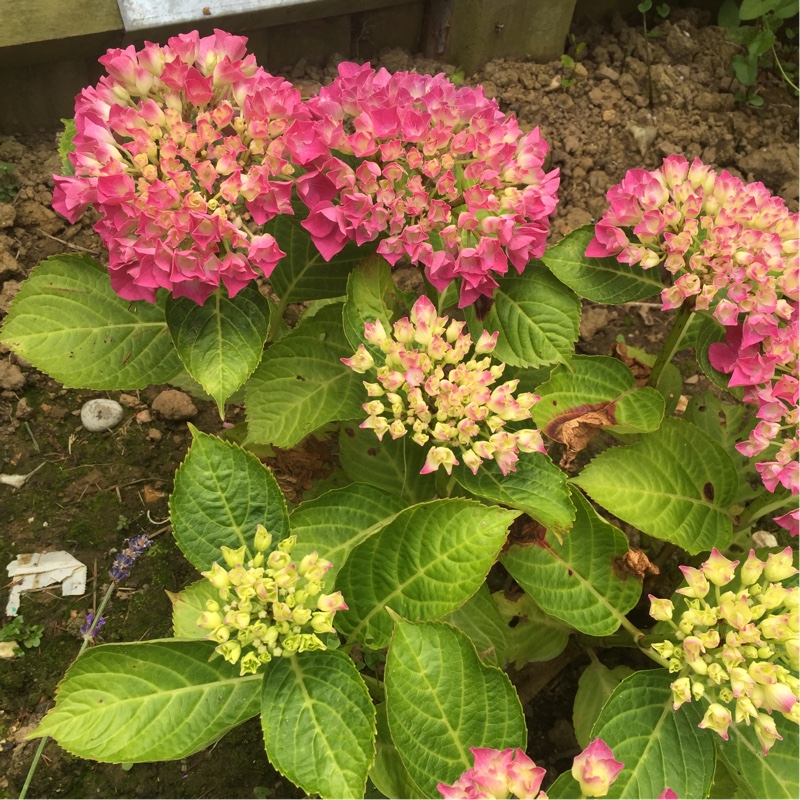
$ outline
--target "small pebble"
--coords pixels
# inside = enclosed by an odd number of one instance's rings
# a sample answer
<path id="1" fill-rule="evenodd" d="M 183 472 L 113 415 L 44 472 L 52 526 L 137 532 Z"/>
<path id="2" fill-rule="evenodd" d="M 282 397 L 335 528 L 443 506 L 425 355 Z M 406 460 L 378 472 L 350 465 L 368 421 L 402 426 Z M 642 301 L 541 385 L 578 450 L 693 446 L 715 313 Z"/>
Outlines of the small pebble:
<path id="1" fill-rule="evenodd" d="M 123 408 L 119 403 L 113 400 L 102 398 L 97 398 L 88 401 L 82 406 L 80 415 L 83 427 L 92 432 L 101 432 L 115 427 L 121 420 L 123 416 Z"/>
<path id="2" fill-rule="evenodd" d="M 160 441 L 164 435 L 158 429 L 154 428 L 149 428 L 147 435 L 150 440 L 156 442 Z"/>
<path id="3" fill-rule="evenodd" d="M 142 405 L 141 401 L 135 396 L 125 393 L 121 393 L 118 400 L 121 405 L 127 408 L 136 408 Z"/>
<path id="4" fill-rule="evenodd" d="M 135 417 L 137 424 L 146 424 L 152 422 L 152 417 L 148 409 L 144 409 L 136 413 Z"/>

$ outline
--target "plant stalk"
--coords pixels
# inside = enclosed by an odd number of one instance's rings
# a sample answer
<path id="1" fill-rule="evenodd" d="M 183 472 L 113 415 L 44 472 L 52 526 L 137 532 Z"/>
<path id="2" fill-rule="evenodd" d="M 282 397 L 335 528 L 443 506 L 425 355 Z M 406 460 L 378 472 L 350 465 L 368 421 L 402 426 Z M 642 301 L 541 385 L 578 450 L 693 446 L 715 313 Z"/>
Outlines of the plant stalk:
<path id="1" fill-rule="evenodd" d="M 648 385 L 656 389 L 664 370 L 678 351 L 694 312 L 694 298 L 687 298 L 679 309 L 667 338 L 649 376 Z"/>
<path id="2" fill-rule="evenodd" d="M 105 593 L 96 612 L 91 625 L 84 637 L 79 650 L 76 656 L 76 659 L 80 657 L 86 649 L 90 641 L 93 637 L 94 632 L 105 608 L 117 583 L 112 582 Z M 44 736 L 40 741 L 39 745 L 35 753 L 23 786 L 19 796 L 19 800 L 24 800 L 26 796 L 44 749 L 49 740 L 49 736 Z"/>

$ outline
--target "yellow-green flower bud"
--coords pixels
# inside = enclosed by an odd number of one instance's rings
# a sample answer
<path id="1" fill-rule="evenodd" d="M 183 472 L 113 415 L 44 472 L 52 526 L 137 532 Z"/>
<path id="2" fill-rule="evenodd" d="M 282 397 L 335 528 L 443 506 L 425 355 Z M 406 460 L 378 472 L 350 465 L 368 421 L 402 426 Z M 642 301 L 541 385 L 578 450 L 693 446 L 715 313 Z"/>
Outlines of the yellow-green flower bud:
<path id="1" fill-rule="evenodd" d="M 257 552 L 253 559 L 251 563 L 253 567 L 260 567 L 264 564 L 265 558 L 263 552 Z"/>
<path id="2" fill-rule="evenodd" d="M 221 609 L 219 603 L 211 599 L 208 599 L 205 604 L 206 609 L 211 612 L 217 612 Z"/>
<path id="3" fill-rule="evenodd" d="M 666 621 L 671 620 L 674 610 L 674 606 L 670 600 L 658 598 L 652 595 L 648 595 L 650 602 L 650 616 L 654 619 L 660 621 Z"/>
<path id="4" fill-rule="evenodd" d="M 280 570 L 291 564 L 291 555 L 288 553 L 280 550 L 276 550 L 269 554 L 267 561 L 268 567 L 274 570 Z"/>
<path id="5" fill-rule="evenodd" d="M 223 624 L 223 619 L 221 613 L 209 611 L 201 614 L 197 622 L 197 626 L 210 630 L 214 630 Z"/>
<path id="6" fill-rule="evenodd" d="M 246 548 L 244 545 L 235 550 L 226 546 L 220 548 L 223 558 L 230 568 L 234 568 L 238 565 L 244 564 L 246 552 Z"/>
<path id="7" fill-rule="evenodd" d="M 240 663 L 240 676 L 243 676 L 247 674 L 255 674 L 258 670 L 262 662 L 255 652 L 250 651 L 243 656 Z"/>
<path id="8" fill-rule="evenodd" d="M 698 700 L 704 696 L 705 692 L 705 688 L 704 684 L 696 681 L 691 684 L 691 690 L 694 700 Z"/>
<path id="9" fill-rule="evenodd" d="M 215 650 L 227 661 L 232 664 L 237 663 L 241 653 L 241 644 L 235 640 L 231 640 L 219 645 Z"/>
<path id="10" fill-rule="evenodd" d="M 728 680 L 728 675 L 724 668 L 718 662 L 713 662 L 708 665 L 708 669 L 706 675 L 707 678 L 717 685 L 719 685 Z"/>
<path id="11" fill-rule="evenodd" d="M 206 638 L 221 644 L 227 642 L 230 637 L 230 630 L 227 626 L 223 625 L 209 633 Z"/>
<path id="12" fill-rule="evenodd" d="M 682 704 L 691 700 L 691 680 L 687 677 L 682 677 L 673 682 L 670 686 L 672 691 L 673 709 L 677 710 Z"/>
<path id="13" fill-rule="evenodd" d="M 241 601 L 247 601 L 256 596 L 256 592 L 254 586 L 250 585 L 240 585 L 236 587 L 235 591 L 237 595 Z"/>
<path id="14" fill-rule="evenodd" d="M 220 566 L 217 562 L 214 562 L 211 567 L 211 571 L 202 572 L 201 575 L 207 579 L 215 589 L 227 589 L 231 584 L 227 571 Z"/>
<path id="15" fill-rule="evenodd" d="M 712 730 L 719 734 L 723 739 L 728 740 L 728 728 L 732 721 L 730 711 L 726 708 L 718 703 L 712 703 L 707 709 L 703 719 L 698 727 Z"/>
<path id="16" fill-rule="evenodd" d="M 293 609 L 292 614 L 292 622 L 297 625 L 303 626 L 310 621 L 312 614 L 311 610 L 303 607 Z"/>
<path id="17" fill-rule="evenodd" d="M 225 616 L 224 620 L 225 624 L 237 630 L 242 630 L 250 624 L 250 615 L 247 611 L 231 610 Z"/>
<path id="18" fill-rule="evenodd" d="M 327 649 L 325 645 L 315 634 L 300 634 L 300 645 L 299 652 L 302 652 Z"/>
<path id="19" fill-rule="evenodd" d="M 764 575 L 767 580 L 771 582 L 779 582 L 798 573 L 798 571 L 793 564 L 793 556 L 791 547 L 787 547 L 779 553 L 771 553 L 768 557 L 764 569 Z"/>
<path id="20" fill-rule="evenodd" d="M 297 537 L 293 535 L 286 538 L 280 541 L 277 545 L 278 550 L 285 553 L 289 554 L 295 545 Z"/>
<path id="21" fill-rule="evenodd" d="M 750 586 L 758 581 L 764 569 L 764 562 L 757 558 L 752 548 L 740 571 L 740 577 L 742 586 Z"/>
<path id="22" fill-rule="evenodd" d="M 270 547 L 272 543 L 272 536 L 268 532 L 265 526 L 259 524 L 257 527 L 254 539 L 254 545 L 257 550 L 262 553 L 266 552 Z"/>
<path id="23" fill-rule="evenodd" d="M 332 625 L 333 612 L 324 612 L 318 611 L 312 613 L 310 624 L 315 633 L 332 633 L 336 631 Z"/>

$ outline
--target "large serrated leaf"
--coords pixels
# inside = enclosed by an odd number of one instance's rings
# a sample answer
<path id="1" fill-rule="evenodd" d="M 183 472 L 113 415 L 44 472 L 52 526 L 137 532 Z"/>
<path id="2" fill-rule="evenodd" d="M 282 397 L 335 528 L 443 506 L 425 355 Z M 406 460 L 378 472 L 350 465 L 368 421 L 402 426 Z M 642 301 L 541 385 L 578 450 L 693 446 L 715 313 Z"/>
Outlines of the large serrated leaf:
<path id="1" fill-rule="evenodd" d="M 344 335 L 342 327 L 342 304 L 333 304 L 323 308 L 269 348 L 255 372 L 246 385 L 246 398 L 249 439 L 255 442 L 272 444 L 279 447 L 292 447 L 317 428 L 333 420 L 349 419 L 357 415 L 366 399 L 360 376 L 340 362 L 342 358 L 351 356 L 353 352 Z"/>
<path id="2" fill-rule="evenodd" d="M 766 756 L 755 734 L 753 726 L 747 727 L 742 724 L 729 726 L 729 738 L 727 742 L 716 736 L 715 741 L 720 758 L 727 766 L 731 776 L 739 787 L 741 797 L 772 798 L 785 798 L 791 800 L 800 796 L 800 783 L 798 779 L 798 748 L 800 744 L 797 724 L 783 718 L 776 713 L 775 717 L 779 733 L 784 738 L 775 743 Z"/>
<path id="3" fill-rule="evenodd" d="M 314 245 L 309 234 L 301 225 L 301 217 L 281 214 L 268 223 L 266 230 L 274 236 L 279 246 L 287 255 L 278 262 L 270 277 L 270 284 L 283 303 L 307 301 L 340 297 L 346 294 L 347 279 L 351 270 L 367 256 L 374 245 L 359 248 L 354 244 L 349 244 L 329 262 L 325 261 Z M 300 210 L 299 204 L 295 204 L 295 209 Z"/>
<path id="4" fill-rule="evenodd" d="M 200 615 L 207 611 L 206 604 L 207 600 L 219 601 L 219 592 L 207 580 L 203 579 L 190 584 L 178 593 L 167 592 L 172 604 L 173 637 L 180 639 L 205 639 L 209 630 L 198 627 L 197 623 Z"/>
<path id="5" fill-rule="evenodd" d="M 347 297 L 343 310 L 343 321 L 345 334 L 354 351 L 360 344 L 364 344 L 368 351 L 382 362 L 385 356 L 379 348 L 366 340 L 364 333 L 364 324 L 380 319 L 386 331 L 391 332 L 390 321 L 404 305 L 400 292 L 393 283 L 389 263 L 382 257 L 377 255 L 366 259 L 349 274 L 347 285 Z"/>
<path id="6" fill-rule="evenodd" d="M 609 669 L 595 658 L 583 672 L 578 682 L 578 689 L 574 700 L 572 720 L 576 738 L 581 748 L 586 748 L 591 740 L 591 730 L 600 714 L 603 707 L 614 690 L 622 680 L 632 674 L 633 670 L 629 667 L 622 665 Z"/>
<path id="7" fill-rule="evenodd" d="M 310 795 L 318 795 L 324 798 L 359 798 L 364 796 L 367 775 L 375 756 L 375 710 L 366 687 L 353 662 L 340 651 L 311 651 L 271 662 L 264 675 L 261 712 L 262 727 L 267 755 L 275 768 Z"/>
<path id="8" fill-rule="evenodd" d="M 131 302 L 121 298 L 112 290 L 107 270 L 88 256 L 61 255 L 49 258 L 39 264 L 24 283 L 14 299 L 0 333 L 0 340 L 16 353 L 67 387 L 100 390 L 144 388 L 152 384 L 165 383 L 182 370 L 182 365 L 169 334 L 164 315 L 166 292 L 160 292 L 157 303 Z"/>
<path id="9" fill-rule="evenodd" d="M 732 521 L 728 509 L 737 494 L 738 478 L 733 462 L 720 445 L 690 423 L 669 417 L 655 433 L 644 435 L 634 446 L 613 448 L 595 457 L 573 481 L 587 492 L 596 502 L 619 518 L 660 539 L 672 542 L 695 554 L 715 547 L 726 548 L 732 533 Z"/>
<path id="10" fill-rule="evenodd" d="M 289 535 L 289 525 L 285 500 L 271 472 L 254 456 L 235 445 L 194 430 L 194 440 L 186 458 L 176 474 L 174 491 L 170 497 L 170 516 L 176 541 L 188 560 L 199 570 L 209 570 L 213 561 L 220 561 L 220 546 L 233 547 L 246 546 L 251 558 L 256 554 L 253 543 L 257 525 L 265 525 L 275 542 Z"/>
<path id="11" fill-rule="evenodd" d="M 546 613 L 587 634 L 598 636 L 609 635 L 618 629 L 621 617 L 634 607 L 641 594 L 642 581 L 628 574 L 618 575 L 614 563 L 629 550 L 627 540 L 622 532 L 600 518 L 580 492 L 574 491 L 573 496 L 577 514 L 573 527 L 560 543 L 552 532 L 547 533 L 544 541 L 532 543 L 525 546 L 513 545 L 502 558 L 502 562 L 520 585 Z"/>
<path id="12" fill-rule="evenodd" d="M 501 617 L 506 623 L 506 634 L 508 661 L 514 665 L 516 669 L 521 669 L 526 664 L 533 661 L 549 661 L 561 654 L 567 645 L 572 628 L 542 611 L 527 594 L 521 593 L 514 599 L 507 598 L 503 590 L 493 593 L 492 598 Z"/>
<path id="13" fill-rule="evenodd" d="M 391 737 L 410 776 L 423 792 L 423 797 L 437 797 L 437 783 L 451 784 L 474 763 L 469 747 L 486 747 L 498 749 L 526 746 L 526 726 L 519 699 L 507 676 L 499 669 L 482 664 L 473 645 L 466 635 L 446 623 L 413 623 L 398 619 L 387 658 L 385 677 L 387 713 Z"/>
<path id="14" fill-rule="evenodd" d="M 534 260 L 523 275 L 509 275 L 499 280 L 499 285 L 493 295 L 493 303 L 487 315 L 479 321 L 472 306 L 466 309 L 465 314 L 474 340 L 484 330 L 501 332 L 493 356 L 513 366 L 536 367 L 556 363 L 568 363 L 572 356 L 574 344 L 577 340 L 580 314 L 580 301 L 574 293 Z"/>
<path id="15" fill-rule="evenodd" d="M 399 497 L 387 494 L 373 486 L 362 484 L 352 484 L 326 493 L 317 498 L 301 503 L 290 515 L 290 526 L 292 534 L 297 536 L 297 542 L 293 551 L 293 559 L 298 560 L 315 550 L 320 557 L 330 561 L 333 565 L 326 574 L 326 586 L 333 586 L 337 575 L 352 549 L 393 520 L 407 506 Z"/>
<path id="16" fill-rule="evenodd" d="M 475 474 L 463 466 L 454 470 L 453 475 L 461 486 L 477 496 L 520 509 L 557 534 L 562 534 L 569 529 L 575 516 L 575 510 L 571 500 L 565 474 L 554 465 L 547 455 L 540 453 L 522 454 L 516 465 L 516 470 L 504 476 L 496 462 L 484 462 Z"/>
<path id="17" fill-rule="evenodd" d="M 622 681 L 613 692 L 592 729 L 591 738 L 601 738 L 612 750 L 616 760 L 621 761 L 625 766 L 609 789 L 607 798 L 656 798 L 668 786 L 680 798 L 702 798 L 708 796 L 715 769 L 714 733 L 696 728 L 703 717 L 696 703 L 686 703 L 677 711 L 673 711 L 670 684 L 674 678 L 665 670 L 638 671 Z M 579 785 L 570 773 L 565 773 L 547 790 L 550 798 L 573 798 L 581 796 Z"/>
<path id="18" fill-rule="evenodd" d="M 352 550 L 348 559 L 340 570 L 336 584 L 349 606 L 349 610 L 337 613 L 337 629 L 349 637 L 375 648 L 387 647 L 393 624 L 386 607 L 415 621 L 438 619 L 453 611 L 478 590 L 505 540 L 508 527 L 519 512 L 482 505 L 475 501 L 455 498 L 439 500 L 411 507 L 397 515 L 394 520 Z"/>
<path id="19" fill-rule="evenodd" d="M 175 347 L 188 372 L 216 402 L 221 414 L 226 400 L 246 381 L 261 360 L 269 326 L 270 306 L 254 285 L 243 288 L 233 299 L 227 296 L 222 288 L 218 288 L 202 306 L 188 298 L 169 298 L 166 307 L 166 318 Z"/>
<path id="20" fill-rule="evenodd" d="M 370 772 L 370 778 L 378 790 L 387 798 L 420 798 L 424 795 L 411 777 L 406 769 L 394 744 L 389 730 L 385 702 L 376 706 L 377 720 L 376 757 L 374 765 Z"/>
<path id="21" fill-rule="evenodd" d="M 615 257 L 595 258 L 585 256 L 586 249 L 594 234 L 594 225 L 587 225 L 573 231 L 544 253 L 542 260 L 558 279 L 582 297 L 595 302 L 617 304 L 643 299 L 660 293 L 664 287 L 660 280 L 656 269 L 644 270 L 640 266 L 622 264 Z"/>
<path id="22" fill-rule="evenodd" d="M 511 630 L 502 618 L 485 582 L 477 592 L 444 620 L 454 625 L 469 636 L 476 648 L 483 662 L 490 665 L 503 667 L 508 660 L 508 640 Z"/>
<path id="23" fill-rule="evenodd" d="M 340 463 L 352 480 L 372 485 L 382 490 L 400 496 L 408 505 L 432 499 L 436 492 L 434 477 L 420 474 L 425 461 L 426 450 L 406 436 L 394 441 L 387 435 L 380 442 L 373 431 L 360 428 L 358 419 L 342 423 L 339 437 Z"/>
<path id="24" fill-rule="evenodd" d="M 575 356 L 569 366 L 560 365 L 555 368 L 547 381 L 536 389 L 543 399 L 532 408 L 532 417 L 537 426 L 553 439 L 564 441 L 564 426 L 568 423 L 574 424 L 589 413 L 594 420 L 593 427 L 603 427 L 620 434 L 650 432 L 658 428 L 664 415 L 664 399 L 656 389 L 649 387 L 637 388 L 634 376 L 629 367 L 617 359 L 604 356 Z M 608 421 L 606 425 L 600 424 L 604 418 Z"/>
<path id="25" fill-rule="evenodd" d="M 134 763 L 179 759 L 206 747 L 237 725 L 259 714 L 261 675 L 240 677 L 238 668 L 221 659 L 209 663 L 215 644 L 208 642 L 156 640 L 148 642 L 102 645 L 88 650 L 75 661 L 59 686 L 55 705 L 35 731 L 34 736 L 51 736 L 66 750 L 87 759 L 117 763 Z"/>

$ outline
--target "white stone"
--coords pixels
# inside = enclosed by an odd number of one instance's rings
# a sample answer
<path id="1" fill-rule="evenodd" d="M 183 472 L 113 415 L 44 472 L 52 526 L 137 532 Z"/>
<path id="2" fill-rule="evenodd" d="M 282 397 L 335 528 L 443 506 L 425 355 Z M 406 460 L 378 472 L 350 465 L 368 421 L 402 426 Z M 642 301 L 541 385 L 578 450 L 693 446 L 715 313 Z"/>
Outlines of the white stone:
<path id="1" fill-rule="evenodd" d="M 101 398 L 96 398 L 85 403 L 81 409 L 80 416 L 83 427 L 92 432 L 101 432 L 115 427 L 121 420 L 123 416 L 123 408 L 117 401 Z"/>

